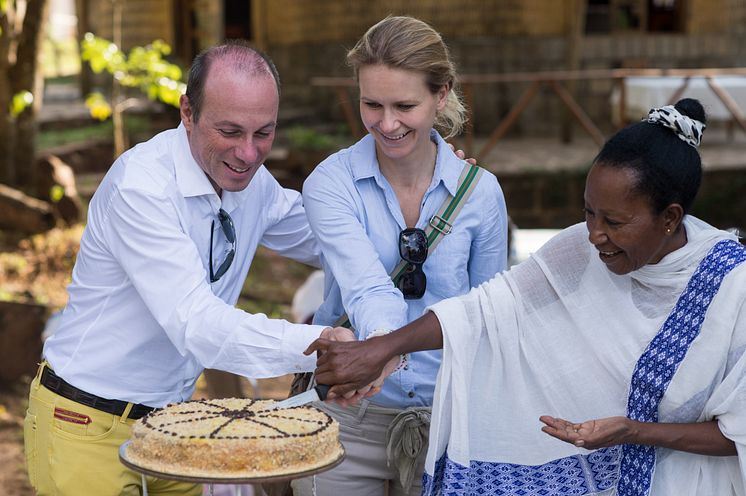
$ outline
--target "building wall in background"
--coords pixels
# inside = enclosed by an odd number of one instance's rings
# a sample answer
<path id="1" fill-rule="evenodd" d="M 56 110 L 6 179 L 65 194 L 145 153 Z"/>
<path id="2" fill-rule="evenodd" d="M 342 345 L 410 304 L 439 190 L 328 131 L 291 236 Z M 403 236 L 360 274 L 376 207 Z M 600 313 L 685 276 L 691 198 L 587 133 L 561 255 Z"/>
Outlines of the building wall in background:
<path id="1" fill-rule="evenodd" d="M 426 20 L 442 33 L 452 52 L 460 74 L 555 70 L 567 69 L 574 12 L 579 0 L 458 0 L 379 0 L 372 2 L 341 0 L 124 0 L 123 43 L 125 48 L 160 38 L 174 45 L 180 61 L 185 66 L 199 50 L 222 39 L 225 32 L 224 10 L 228 2 L 241 1 L 250 2 L 252 41 L 269 53 L 277 64 L 283 83 L 282 109 L 323 119 L 342 121 L 341 109 L 332 90 L 309 86 L 310 78 L 317 76 L 350 76 L 350 70 L 344 64 L 345 53 L 368 27 L 389 14 L 407 14 Z M 642 28 L 621 30 L 617 27 L 609 32 L 584 34 L 579 50 L 579 68 L 593 69 L 629 66 L 633 67 L 688 68 L 746 66 L 746 0 L 677 0 L 682 7 L 679 32 L 651 33 Z M 476 133 L 489 133 L 500 117 L 506 114 L 525 88 L 525 83 L 484 85 L 476 91 L 474 121 Z M 558 121 L 564 113 L 564 107 L 554 94 L 543 91 L 513 127 L 513 133 L 555 133 Z M 582 105 L 599 125 L 610 124 L 608 117 L 612 81 L 585 81 L 577 84 Z M 97 35 L 111 37 L 111 2 L 91 2 L 91 23 Z M 649 0 L 609 0 L 608 5 L 644 7 Z"/>
<path id="2" fill-rule="evenodd" d="M 175 27 L 173 9 L 173 0 L 121 0 L 122 10 L 121 34 L 122 38 L 122 46 L 126 51 L 135 46 L 147 45 L 156 39 L 160 39 L 173 46 L 175 39 Z M 89 28 L 96 35 L 113 41 L 114 35 L 114 16 L 113 3 L 109 1 L 103 1 L 87 0 Z"/>

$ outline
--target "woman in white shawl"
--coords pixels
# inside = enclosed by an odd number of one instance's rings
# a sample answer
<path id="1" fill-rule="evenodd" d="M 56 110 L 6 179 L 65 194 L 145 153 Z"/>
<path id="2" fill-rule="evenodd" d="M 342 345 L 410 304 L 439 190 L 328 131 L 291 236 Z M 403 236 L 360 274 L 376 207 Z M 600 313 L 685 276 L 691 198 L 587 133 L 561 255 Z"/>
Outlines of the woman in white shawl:
<path id="1" fill-rule="evenodd" d="M 336 385 L 331 392 L 341 395 L 373 380 L 384 367 L 391 369 L 400 353 L 442 347 L 444 351 L 436 389 L 423 494 L 432 495 L 745 495 L 746 465 L 746 263 L 746 251 L 732 235 L 687 215 L 701 181 L 701 163 L 697 149 L 706 118 L 699 102 L 689 99 L 650 112 L 648 119 L 620 131 L 605 144 L 588 175 L 584 198 L 586 223 L 570 227 L 551 240 L 530 259 L 464 295 L 435 304 L 423 317 L 395 332 L 360 343 L 332 343 L 319 340 L 308 349 L 324 351 L 318 362 L 317 381 Z"/>

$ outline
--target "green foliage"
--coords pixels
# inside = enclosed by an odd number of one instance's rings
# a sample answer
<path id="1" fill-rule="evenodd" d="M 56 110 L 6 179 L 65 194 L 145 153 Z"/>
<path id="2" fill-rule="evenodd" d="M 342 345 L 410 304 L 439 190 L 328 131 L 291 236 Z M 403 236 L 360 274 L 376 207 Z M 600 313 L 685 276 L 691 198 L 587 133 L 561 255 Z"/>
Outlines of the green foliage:
<path id="1" fill-rule="evenodd" d="M 22 113 L 28 106 L 32 104 L 34 99 L 32 93 L 26 90 L 24 90 L 15 94 L 12 98 L 10 108 L 10 114 L 15 117 Z"/>
<path id="2" fill-rule="evenodd" d="M 53 185 L 50 189 L 50 200 L 54 203 L 58 203 L 64 196 L 64 189 L 62 186 L 58 185 Z"/>
<path id="3" fill-rule="evenodd" d="M 85 105 L 90 111 L 92 117 L 98 120 L 103 121 L 109 118 L 112 113 L 112 107 L 102 94 L 98 92 L 95 92 L 88 95 L 85 100 Z"/>
<path id="4" fill-rule="evenodd" d="M 150 98 L 178 107 L 180 97 L 184 92 L 187 86 L 181 81 L 182 71 L 180 67 L 167 61 L 163 58 L 171 53 L 171 48 L 163 41 L 157 40 L 144 47 L 135 47 L 127 54 L 121 51 L 117 45 L 108 40 L 96 36 L 87 32 L 81 45 L 81 58 L 89 63 L 92 70 L 97 73 L 105 71 L 112 75 L 116 83 L 124 87 L 139 89 Z M 100 103 L 97 99 L 94 104 Z"/>
<path id="5" fill-rule="evenodd" d="M 337 148 L 338 137 L 319 132 L 312 128 L 304 126 L 292 126 L 286 132 L 287 138 L 290 145 L 293 148 L 305 150 L 318 150 L 316 151 L 332 150 Z"/>

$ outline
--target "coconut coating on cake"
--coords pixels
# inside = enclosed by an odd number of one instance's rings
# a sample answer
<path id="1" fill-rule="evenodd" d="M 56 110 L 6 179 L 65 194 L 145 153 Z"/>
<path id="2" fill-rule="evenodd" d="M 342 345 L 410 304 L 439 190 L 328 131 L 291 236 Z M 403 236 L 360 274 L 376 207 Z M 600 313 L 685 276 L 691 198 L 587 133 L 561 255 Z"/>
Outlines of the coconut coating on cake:
<path id="1" fill-rule="evenodd" d="M 330 464 L 342 455 L 342 449 L 338 439 L 339 427 L 337 422 L 320 410 L 308 406 L 274 410 L 266 408 L 274 401 L 230 398 L 191 401 L 175 404 L 148 414 L 133 425 L 130 443 L 126 451 L 126 458 L 135 465 L 157 472 L 196 477 L 267 477 L 287 475 L 311 470 Z"/>

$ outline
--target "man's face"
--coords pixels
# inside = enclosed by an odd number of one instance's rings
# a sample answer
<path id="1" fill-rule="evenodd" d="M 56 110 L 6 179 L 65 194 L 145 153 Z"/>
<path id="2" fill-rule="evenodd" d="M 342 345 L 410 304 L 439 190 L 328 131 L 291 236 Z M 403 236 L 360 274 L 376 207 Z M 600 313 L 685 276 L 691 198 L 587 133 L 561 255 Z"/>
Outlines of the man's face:
<path id="1" fill-rule="evenodd" d="M 206 174 L 218 194 L 223 190 L 240 191 L 246 188 L 259 167 L 270 152 L 274 137 L 278 111 L 279 97 L 275 81 L 269 74 L 253 76 L 237 72 L 224 62 L 216 60 L 208 72 L 200 115 L 196 122 L 187 97 L 182 95 L 180 105 L 181 117 L 186 129 L 192 155 Z"/>

